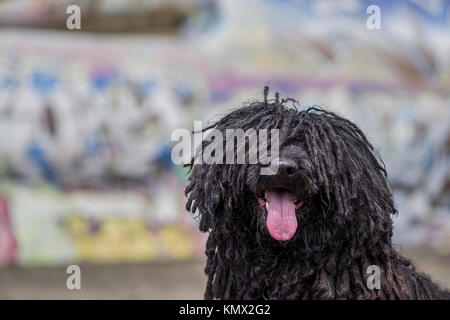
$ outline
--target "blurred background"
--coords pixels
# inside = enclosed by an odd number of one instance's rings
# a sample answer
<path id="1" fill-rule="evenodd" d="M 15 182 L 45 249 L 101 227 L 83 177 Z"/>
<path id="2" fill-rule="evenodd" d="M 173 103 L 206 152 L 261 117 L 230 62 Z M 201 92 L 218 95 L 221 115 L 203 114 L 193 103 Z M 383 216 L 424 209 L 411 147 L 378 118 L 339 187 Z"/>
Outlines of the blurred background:
<path id="1" fill-rule="evenodd" d="M 0 298 L 127 299 L 201 299 L 205 283 L 203 272 L 205 235 L 198 232 L 196 222 L 185 210 L 183 191 L 188 172 L 171 162 L 171 132 L 177 128 L 192 128 L 194 120 L 207 120 L 262 97 L 263 86 L 268 85 L 283 96 L 296 98 L 302 107 L 320 105 L 344 115 L 359 125 L 378 149 L 386 163 L 399 214 L 395 219 L 394 240 L 398 249 L 444 287 L 450 286 L 450 1 L 368 1 L 254 0 L 0 0 Z M 81 290 L 67 290 L 65 268 L 71 264 L 81 265 Z M 81 30 L 68 30 L 66 8 L 74 3 L 81 8 Z M 380 29 L 369 30 L 371 12 L 366 11 L 371 4 L 380 7 Z"/>

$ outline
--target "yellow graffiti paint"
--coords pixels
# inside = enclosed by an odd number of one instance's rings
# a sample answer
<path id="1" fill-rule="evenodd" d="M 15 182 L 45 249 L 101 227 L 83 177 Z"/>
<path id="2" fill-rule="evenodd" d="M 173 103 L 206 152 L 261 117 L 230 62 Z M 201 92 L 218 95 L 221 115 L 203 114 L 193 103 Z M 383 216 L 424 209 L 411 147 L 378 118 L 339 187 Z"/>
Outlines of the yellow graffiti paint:
<path id="1" fill-rule="evenodd" d="M 107 218 L 99 222 L 97 228 L 93 229 L 88 219 L 78 215 L 70 215 L 66 221 L 66 227 L 73 241 L 80 259 L 85 261 L 94 262 L 138 262 L 151 261 L 161 257 L 177 260 L 183 260 L 191 258 L 194 253 L 194 244 L 191 235 L 185 230 L 178 226 L 166 226 L 155 232 L 151 232 L 147 226 L 145 221 L 141 219 L 127 219 Z"/>

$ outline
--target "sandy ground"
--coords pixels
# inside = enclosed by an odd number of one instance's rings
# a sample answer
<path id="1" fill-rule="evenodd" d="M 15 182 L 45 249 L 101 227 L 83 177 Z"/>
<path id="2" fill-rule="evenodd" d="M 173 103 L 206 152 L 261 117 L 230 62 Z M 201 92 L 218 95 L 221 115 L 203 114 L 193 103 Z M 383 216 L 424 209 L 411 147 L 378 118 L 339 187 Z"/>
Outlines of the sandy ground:
<path id="1" fill-rule="evenodd" d="M 203 273 L 203 267 L 204 261 L 192 261 L 176 263 L 161 263 L 130 265 L 81 265 L 81 290 L 67 290 L 66 285 L 67 274 L 64 267 L 27 268 L 9 267 L 0 269 L 0 299 L 201 299 L 206 279 Z M 408 248 L 400 251 L 413 260 L 419 270 L 428 273 L 437 282 L 445 287 L 450 288 L 450 255 L 441 256 L 430 248 Z"/>

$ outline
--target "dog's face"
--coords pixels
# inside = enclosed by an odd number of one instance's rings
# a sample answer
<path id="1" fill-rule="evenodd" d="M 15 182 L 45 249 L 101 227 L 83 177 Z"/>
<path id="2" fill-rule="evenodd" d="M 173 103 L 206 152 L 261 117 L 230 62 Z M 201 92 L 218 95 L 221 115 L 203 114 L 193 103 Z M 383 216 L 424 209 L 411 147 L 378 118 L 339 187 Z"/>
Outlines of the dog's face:
<path id="1" fill-rule="evenodd" d="M 306 245 L 330 242 L 338 232 L 346 232 L 348 236 L 365 237 L 375 229 L 390 230 L 390 213 L 396 212 L 386 183 L 384 166 L 375 155 L 374 150 L 361 131 L 351 122 L 330 112 L 315 108 L 302 111 L 286 107 L 282 103 L 266 103 L 253 104 L 231 112 L 212 127 L 224 133 L 228 129 L 257 130 L 279 129 L 278 157 L 274 160 L 278 168 L 274 174 L 262 174 L 261 169 L 268 165 L 260 163 L 253 164 L 248 161 L 249 149 L 246 144 L 246 162 L 239 164 L 195 164 L 186 193 L 188 197 L 187 209 L 193 211 L 198 208 L 201 217 L 199 229 L 231 237 L 243 234 L 251 235 L 256 241 L 274 241 L 284 245 L 301 242 Z M 203 149 L 212 142 L 205 138 Z M 345 235 L 340 234 L 340 241 L 345 241 Z"/>
<path id="2" fill-rule="evenodd" d="M 249 173 L 248 177 L 254 177 L 247 180 L 248 187 L 253 193 L 257 204 L 260 218 L 263 219 L 268 232 L 275 239 L 281 241 L 286 241 L 292 239 L 296 232 L 298 225 L 303 223 L 303 221 L 297 221 L 305 217 L 301 215 L 303 210 L 303 205 L 306 208 L 310 200 L 314 198 L 319 189 L 315 175 L 313 163 L 309 157 L 305 147 L 302 143 L 300 138 L 296 141 L 286 142 L 284 145 L 280 146 L 279 157 L 275 159 L 277 171 L 270 175 L 262 175 L 257 173 L 261 171 L 258 166 L 249 169 Z"/>

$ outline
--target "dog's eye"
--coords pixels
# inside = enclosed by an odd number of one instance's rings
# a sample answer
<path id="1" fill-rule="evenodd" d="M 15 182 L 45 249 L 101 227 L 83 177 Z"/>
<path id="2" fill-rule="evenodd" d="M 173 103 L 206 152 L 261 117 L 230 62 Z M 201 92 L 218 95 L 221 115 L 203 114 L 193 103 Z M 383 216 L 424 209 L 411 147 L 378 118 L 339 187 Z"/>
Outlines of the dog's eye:
<path id="1" fill-rule="evenodd" d="M 292 143 L 295 143 L 292 139 L 291 143 L 293 144 L 290 144 L 282 148 L 280 154 L 286 157 L 296 158 L 302 155 L 306 155 L 306 152 L 299 146 Z"/>

